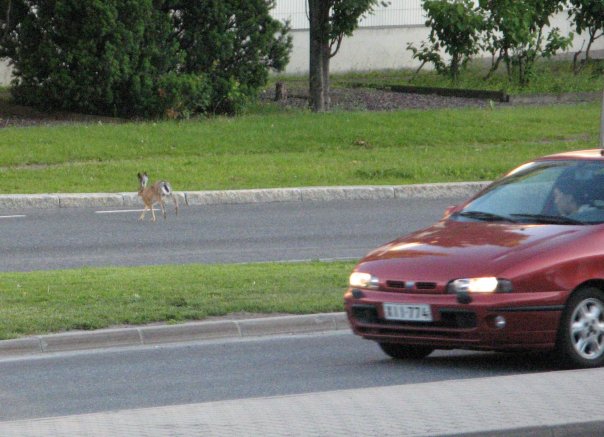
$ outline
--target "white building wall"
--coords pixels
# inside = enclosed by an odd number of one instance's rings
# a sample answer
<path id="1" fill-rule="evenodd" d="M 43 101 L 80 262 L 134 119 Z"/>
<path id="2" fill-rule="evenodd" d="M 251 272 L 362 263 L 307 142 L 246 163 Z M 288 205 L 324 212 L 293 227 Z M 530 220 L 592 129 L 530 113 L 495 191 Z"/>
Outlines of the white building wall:
<path id="1" fill-rule="evenodd" d="M 0 59 L 0 86 L 6 86 L 10 84 L 12 77 L 11 72 L 11 68 L 8 63 L 8 60 L 4 59 Z"/>
<path id="2" fill-rule="evenodd" d="M 390 6 L 376 8 L 375 13 L 367 16 L 360 22 L 360 26 L 351 37 L 345 38 L 337 55 L 331 59 L 330 72 L 364 71 L 386 69 L 417 68 L 419 62 L 411 58 L 411 52 L 406 49 L 408 43 L 413 43 L 416 47 L 428 37 L 429 31 L 425 26 L 425 18 L 421 5 L 421 0 L 390 0 Z M 292 27 L 293 47 L 289 63 L 285 70 L 285 74 L 304 74 L 308 73 L 309 55 L 309 44 L 308 21 L 306 8 L 307 0 L 277 0 L 272 15 L 279 20 L 289 20 Z M 564 35 L 572 31 L 566 10 L 554 18 L 552 25 L 560 28 Z M 6 61 L 0 61 L 0 85 L 8 85 L 11 79 L 10 68 Z M 572 53 L 580 49 L 586 38 L 575 34 L 573 46 L 568 53 Z M 592 47 L 593 52 L 604 53 L 604 38 L 600 38 Z"/>
<path id="3" fill-rule="evenodd" d="M 353 37 L 344 39 L 337 55 L 330 59 L 330 72 L 362 71 L 411 67 L 414 63 L 410 51 L 406 50 L 407 42 L 418 41 L 427 38 L 428 30 L 423 27 L 414 26 L 402 28 L 391 27 L 379 28 L 361 28 L 356 30 Z M 308 72 L 309 62 L 309 31 L 293 31 L 293 48 L 285 74 L 303 74 Z"/>
<path id="4" fill-rule="evenodd" d="M 421 7 L 421 0 L 391 0 L 390 6 L 377 8 L 374 14 L 361 21 L 360 26 L 351 37 L 345 38 L 337 55 L 331 59 L 330 72 L 363 71 L 385 69 L 418 68 L 419 62 L 413 59 L 406 45 L 411 42 L 418 48 L 420 43 L 428 38 L 429 30 L 424 24 L 426 20 Z M 272 15 L 282 20 L 289 19 L 292 27 L 293 49 L 285 74 L 303 74 L 308 72 L 309 56 L 309 44 L 308 21 L 305 9 L 306 0 L 277 0 L 277 5 Z M 563 11 L 552 19 L 552 27 L 559 27 L 563 36 L 573 30 L 567 12 Z M 575 35 L 572 46 L 567 53 L 573 53 L 586 44 L 586 37 Z M 592 47 L 592 51 L 602 56 L 604 49 L 604 38 L 599 38 Z M 427 64 L 425 68 L 431 68 Z"/>
<path id="5" fill-rule="evenodd" d="M 369 14 L 360 21 L 360 27 L 408 26 L 411 25 L 423 25 L 425 21 L 424 13 L 421 5 L 423 0 L 388 0 L 390 4 L 386 7 L 380 6 L 376 7 L 373 14 Z M 284 21 L 288 20 L 293 30 L 308 30 L 309 26 L 307 7 L 307 0 L 276 0 L 275 8 L 271 11 L 271 15 L 275 18 Z"/>

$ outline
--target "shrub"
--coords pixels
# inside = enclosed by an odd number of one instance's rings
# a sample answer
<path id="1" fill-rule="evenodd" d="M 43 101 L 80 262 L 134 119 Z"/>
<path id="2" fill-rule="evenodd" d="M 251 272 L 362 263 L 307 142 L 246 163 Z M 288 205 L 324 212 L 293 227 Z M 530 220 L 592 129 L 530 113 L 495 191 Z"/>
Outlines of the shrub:
<path id="1" fill-rule="evenodd" d="M 604 36 L 604 1 L 582 0 L 570 0 L 570 7 L 568 13 L 575 27 L 577 33 L 582 34 L 587 31 L 588 37 L 587 46 L 585 52 L 584 65 L 590 61 L 590 51 L 593 43 L 598 39 Z M 577 59 L 583 48 L 574 54 L 574 71 L 577 72 L 581 69 L 577 65 Z"/>
<path id="2" fill-rule="evenodd" d="M 212 84 L 213 91 L 211 107 L 213 112 L 226 113 L 236 113 L 248 99 L 256 96 L 259 89 L 267 83 L 269 69 L 280 71 L 284 69 L 289 59 L 292 43 L 288 25 L 273 19 L 269 12 L 274 6 L 274 1 L 260 0 L 204 0 L 206 1 L 175 2 L 170 12 L 175 21 L 174 25 L 179 42 L 184 54 L 183 70 L 187 73 L 205 73 Z"/>
<path id="3" fill-rule="evenodd" d="M 448 75 L 455 81 L 458 77 L 460 70 L 472 56 L 482 49 L 491 53 L 493 58 L 492 67 L 487 78 L 498 69 L 501 61 L 505 63 L 510 81 L 514 79 L 522 86 L 527 86 L 531 78 L 536 60 L 540 57 L 547 58 L 568 47 L 572 41 L 572 35 L 563 36 L 558 28 L 548 29 L 551 15 L 562 11 L 565 2 L 558 0 L 478 0 L 478 7 L 474 0 L 424 0 L 423 5 L 428 17 L 426 24 L 431 28 L 429 42 L 423 42 L 419 50 L 409 43 L 408 49 L 413 51 L 413 57 L 422 61 L 420 69 L 428 62 L 433 63 L 438 73 Z M 443 49 L 450 57 L 449 65 L 444 61 L 441 55 Z"/>
<path id="4" fill-rule="evenodd" d="M 180 118 L 187 118 L 196 113 L 205 113 L 211 102 L 211 86 L 205 75 L 182 74 L 170 73 L 161 77 L 158 82 L 157 100 L 158 99 L 157 113 L 171 119 Z"/>
<path id="5" fill-rule="evenodd" d="M 121 116 L 146 115 L 153 112 L 152 104 L 156 94 L 155 79 L 168 71 L 178 61 L 178 46 L 162 43 L 169 39 L 170 24 L 166 16 L 155 9 L 152 0 L 29 0 L 26 8 L 22 0 L 15 0 L 22 5 L 17 9 L 22 15 L 12 18 L 12 32 L 6 33 L 3 42 L 4 54 L 11 58 L 15 79 L 12 90 L 14 98 L 20 103 L 46 109 L 61 109 Z"/>
<path id="6" fill-rule="evenodd" d="M 559 0 L 479 0 L 480 7 L 484 9 L 488 17 L 487 49 L 493 54 L 495 60 L 491 72 L 495 72 L 501 60 L 505 62 L 509 78 L 515 77 L 518 83 L 523 86 L 528 85 L 532 76 L 535 62 L 538 57 L 549 58 L 559 51 L 567 48 L 572 41 L 572 35 L 565 37 L 561 35 L 558 28 L 545 29 L 550 25 L 550 17 L 564 8 L 564 2 Z"/>
<path id="7" fill-rule="evenodd" d="M 291 43 L 288 26 L 273 19 L 268 12 L 275 2 L 263 0 L 207 0 L 194 2 L 170 0 L 0 0 L 0 5 L 6 13 L 0 38 L 0 56 L 10 58 L 15 78 L 12 90 L 16 102 L 44 109 L 59 109 L 126 117 L 168 115 L 181 117 L 200 112 L 235 113 L 267 83 L 269 68 L 280 70 L 287 64 Z"/>
<path id="8" fill-rule="evenodd" d="M 467 63 L 480 49 L 479 42 L 480 34 L 484 27 L 484 20 L 479 10 L 475 9 L 473 0 L 427 0 L 423 2 L 423 7 L 429 17 L 425 25 L 430 27 L 429 43 L 422 42 L 421 50 L 416 49 L 411 43 L 407 48 L 413 52 L 413 57 L 422 61 L 420 70 L 426 62 L 432 62 L 439 73 L 449 75 L 453 82 L 457 80 L 461 70 Z M 440 54 L 442 48 L 450 57 L 448 64 L 442 59 Z"/>

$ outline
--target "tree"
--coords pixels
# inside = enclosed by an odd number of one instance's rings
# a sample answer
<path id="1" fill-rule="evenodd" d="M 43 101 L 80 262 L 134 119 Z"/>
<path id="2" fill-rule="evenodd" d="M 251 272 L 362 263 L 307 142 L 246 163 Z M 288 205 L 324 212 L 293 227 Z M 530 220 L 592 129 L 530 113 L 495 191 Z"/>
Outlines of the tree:
<path id="1" fill-rule="evenodd" d="M 509 78 L 516 74 L 520 85 L 527 85 L 530 80 L 534 63 L 538 56 L 543 57 L 553 56 L 556 52 L 569 46 L 572 40 L 572 35 L 565 37 L 561 35 L 558 28 L 551 28 L 547 34 L 545 28 L 550 25 L 550 17 L 564 8 L 564 2 L 560 0 L 479 0 L 479 5 L 487 15 L 489 38 L 487 49 L 493 53 L 494 61 L 490 74 L 495 71 L 502 60 L 506 63 Z"/>
<path id="2" fill-rule="evenodd" d="M 484 19 L 480 10 L 474 7 L 474 0 L 427 0 L 423 2 L 423 7 L 427 14 L 428 18 L 425 25 L 431 28 L 429 36 L 429 43 L 422 42 L 421 49 L 417 49 L 412 44 L 408 44 L 408 49 L 413 52 L 413 57 L 423 61 L 417 72 L 428 62 L 433 63 L 438 73 L 448 75 L 454 83 L 458 78 L 461 70 L 467 63 L 480 49 L 480 35 L 484 28 Z M 443 60 L 440 54 L 441 48 L 451 57 L 448 64 Z"/>
<path id="3" fill-rule="evenodd" d="M 273 19 L 269 13 L 274 4 L 271 0 L 88 0 L 0 0 L 2 32 L 0 36 L 0 57 L 10 58 L 15 78 L 11 92 L 18 102 L 46 109 L 61 109 L 92 113 L 125 116 L 156 116 L 185 117 L 190 114 L 207 112 L 234 113 L 268 81 L 268 69 L 282 70 L 288 61 L 291 43 L 287 25 Z"/>
<path id="4" fill-rule="evenodd" d="M 0 56 L 9 58 L 13 67 L 14 80 L 11 92 L 16 102 L 44 109 L 57 109 L 125 117 L 162 115 L 161 111 L 174 103 L 159 94 L 160 83 L 170 87 L 176 82 L 171 74 L 182 59 L 178 45 L 170 36 L 173 31 L 170 17 L 155 8 L 154 0 L 98 0 L 85 2 L 77 0 L 8 0 L 2 5 L 6 12 L 1 42 Z M 179 96 L 178 92 L 172 92 L 170 96 Z"/>
<path id="5" fill-rule="evenodd" d="M 274 0 L 208 0 L 200 1 L 178 0 L 167 0 L 166 4 L 170 14 L 174 19 L 175 35 L 184 54 L 184 62 L 180 69 L 187 73 L 202 73 L 208 76 L 212 84 L 212 112 L 227 113 L 236 113 L 247 99 L 256 95 L 258 90 L 268 82 L 268 70 L 282 71 L 287 64 L 292 46 L 288 23 L 283 23 L 271 17 L 270 11 L 274 6 Z"/>
<path id="6" fill-rule="evenodd" d="M 590 58 L 590 50 L 592 45 L 596 40 L 604 35 L 604 0 L 570 0 L 570 7 L 568 13 L 573 20 L 577 33 L 581 34 L 587 30 L 589 38 L 585 52 L 585 63 L 589 62 Z M 574 60 L 575 71 L 578 71 L 576 60 L 582 51 L 578 51 L 575 55 Z"/>
<path id="7" fill-rule="evenodd" d="M 371 13 L 378 4 L 386 6 L 388 2 L 381 0 L 307 0 L 310 29 L 309 78 L 309 105 L 313 111 L 318 112 L 329 110 L 330 104 L 329 68 L 330 64 L 330 58 L 336 55 L 345 36 L 350 36 L 358 26 L 359 19 L 367 13 Z"/>
<path id="8" fill-rule="evenodd" d="M 147 112 L 155 102 L 154 79 L 168 72 L 170 67 L 178 61 L 178 47 L 162 43 L 169 39 L 170 25 L 168 17 L 157 13 L 151 0 L 115 0 L 97 1 L 61 0 L 13 0 L 5 3 L 6 16 L 0 54 L 11 59 L 15 79 L 11 92 L 18 102 L 46 109 L 54 108 L 92 113 L 126 116 Z"/>

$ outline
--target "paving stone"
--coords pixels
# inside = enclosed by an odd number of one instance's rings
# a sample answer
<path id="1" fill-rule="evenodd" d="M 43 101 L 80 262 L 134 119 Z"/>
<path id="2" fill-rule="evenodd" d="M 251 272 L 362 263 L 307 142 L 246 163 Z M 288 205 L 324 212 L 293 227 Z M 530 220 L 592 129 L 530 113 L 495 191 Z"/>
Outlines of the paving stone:
<path id="1" fill-rule="evenodd" d="M 98 436 L 301 436 L 411 436 L 553 436 L 601 435 L 604 430 L 604 369 L 539 373 L 334 391 L 283 396 L 243 399 L 119 411 L 8 422 L 0 422 L 0 435 L 70 437 L 75 435 Z"/>

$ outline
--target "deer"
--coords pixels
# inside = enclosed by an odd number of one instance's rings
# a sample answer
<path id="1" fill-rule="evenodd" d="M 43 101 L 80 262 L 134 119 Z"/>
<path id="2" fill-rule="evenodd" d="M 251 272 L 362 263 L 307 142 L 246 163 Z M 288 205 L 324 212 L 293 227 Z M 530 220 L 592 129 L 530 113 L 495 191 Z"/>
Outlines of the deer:
<path id="1" fill-rule="evenodd" d="M 139 186 L 138 195 L 141 197 L 144 203 L 144 208 L 138 220 L 144 220 L 145 215 L 147 210 L 151 210 L 152 214 L 152 221 L 156 222 L 156 217 L 154 212 L 153 205 L 159 203 L 164 219 L 166 219 L 166 214 L 164 198 L 167 197 L 171 197 L 174 203 L 175 210 L 175 214 L 178 215 L 178 203 L 177 196 L 174 194 L 170 183 L 164 180 L 159 180 L 149 187 L 147 186 L 149 179 L 147 173 L 143 172 L 142 174 L 138 172 Z"/>

